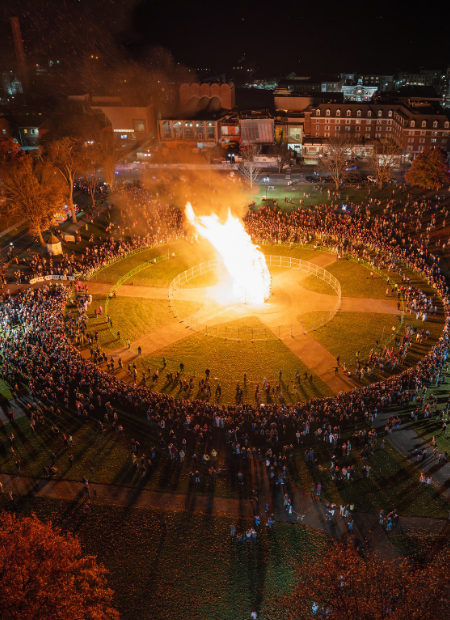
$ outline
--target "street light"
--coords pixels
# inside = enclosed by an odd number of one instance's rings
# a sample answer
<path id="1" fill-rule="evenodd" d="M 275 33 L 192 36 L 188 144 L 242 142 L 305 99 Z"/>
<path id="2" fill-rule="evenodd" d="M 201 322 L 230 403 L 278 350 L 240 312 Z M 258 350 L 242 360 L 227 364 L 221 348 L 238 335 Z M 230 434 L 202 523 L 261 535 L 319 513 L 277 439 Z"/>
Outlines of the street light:
<path id="1" fill-rule="evenodd" d="M 265 177 L 264 177 L 263 181 L 266 185 L 266 199 L 268 196 L 268 187 L 269 177 L 267 176 Z"/>

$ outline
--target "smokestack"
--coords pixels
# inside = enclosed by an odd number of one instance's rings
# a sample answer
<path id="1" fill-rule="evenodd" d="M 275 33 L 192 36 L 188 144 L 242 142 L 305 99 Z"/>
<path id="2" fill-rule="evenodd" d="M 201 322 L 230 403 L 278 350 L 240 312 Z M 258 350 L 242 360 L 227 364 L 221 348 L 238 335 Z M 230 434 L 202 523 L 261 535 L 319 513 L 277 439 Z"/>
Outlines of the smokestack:
<path id="1" fill-rule="evenodd" d="M 17 64 L 19 76 L 24 92 L 28 89 L 29 84 L 29 80 L 25 54 L 23 46 L 23 42 L 20 27 L 19 21 L 18 17 L 11 17 L 10 19 L 12 30 L 14 42 Z"/>

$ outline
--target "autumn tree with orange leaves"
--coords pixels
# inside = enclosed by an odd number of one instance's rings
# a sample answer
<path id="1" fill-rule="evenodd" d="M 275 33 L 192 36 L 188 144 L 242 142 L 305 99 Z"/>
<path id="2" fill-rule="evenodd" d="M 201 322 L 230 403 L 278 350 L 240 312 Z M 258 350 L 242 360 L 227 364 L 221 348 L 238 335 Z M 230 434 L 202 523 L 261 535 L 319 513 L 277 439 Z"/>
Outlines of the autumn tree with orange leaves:
<path id="1" fill-rule="evenodd" d="M 119 615 L 112 605 L 113 591 L 106 586 L 106 569 L 97 563 L 95 556 L 83 556 L 80 544 L 76 538 L 44 523 L 34 516 L 23 518 L 12 515 L 4 511 L 1 515 L 0 524 L 0 616 L 3 620 L 119 620 Z"/>
<path id="2" fill-rule="evenodd" d="M 450 551 L 441 549 L 428 563 L 418 565 L 406 559 L 400 562 L 383 561 L 374 556 L 361 557 L 355 550 L 346 547 L 341 543 L 332 543 L 323 554 L 302 562 L 296 574 L 297 580 L 292 595 L 278 600 L 264 616 L 266 620 L 448 620 L 450 605 L 450 586 L 448 580 L 450 565 Z"/>

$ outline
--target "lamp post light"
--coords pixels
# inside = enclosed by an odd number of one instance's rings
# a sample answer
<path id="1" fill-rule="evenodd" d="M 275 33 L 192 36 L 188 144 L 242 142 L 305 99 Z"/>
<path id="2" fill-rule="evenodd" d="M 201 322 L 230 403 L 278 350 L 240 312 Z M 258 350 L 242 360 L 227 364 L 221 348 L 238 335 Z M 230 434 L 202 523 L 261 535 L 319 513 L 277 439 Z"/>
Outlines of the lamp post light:
<path id="1" fill-rule="evenodd" d="M 266 186 L 266 199 L 268 196 L 268 186 L 269 178 L 267 175 L 265 178 L 264 176 L 263 182 L 265 182 Z"/>

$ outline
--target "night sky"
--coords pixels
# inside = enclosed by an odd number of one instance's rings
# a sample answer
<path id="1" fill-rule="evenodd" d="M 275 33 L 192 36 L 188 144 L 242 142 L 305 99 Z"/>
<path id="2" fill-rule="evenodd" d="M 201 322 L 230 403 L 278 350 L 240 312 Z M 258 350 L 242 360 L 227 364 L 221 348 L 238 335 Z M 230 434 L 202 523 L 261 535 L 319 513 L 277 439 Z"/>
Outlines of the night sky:
<path id="1" fill-rule="evenodd" d="M 203 0 L 60 0 L 18 0 L 13 9 L 3 6 L 0 36 L 3 65 L 13 59 L 12 39 L 7 19 L 11 13 L 19 16 L 27 53 L 30 57 L 58 55 L 74 60 L 85 52 L 101 50 L 108 57 L 116 49 L 137 59 L 146 57 L 150 48 L 161 45 L 172 53 L 176 61 L 191 67 L 223 71 L 244 57 L 258 67 L 258 74 L 279 75 L 293 71 L 301 75 L 319 72 L 356 71 L 388 73 L 400 68 L 433 67 L 445 68 L 450 64 L 450 3 L 422 4 L 399 2 L 302 2 L 289 0 L 279 3 L 250 2 L 234 3 L 207 2 Z"/>

